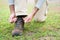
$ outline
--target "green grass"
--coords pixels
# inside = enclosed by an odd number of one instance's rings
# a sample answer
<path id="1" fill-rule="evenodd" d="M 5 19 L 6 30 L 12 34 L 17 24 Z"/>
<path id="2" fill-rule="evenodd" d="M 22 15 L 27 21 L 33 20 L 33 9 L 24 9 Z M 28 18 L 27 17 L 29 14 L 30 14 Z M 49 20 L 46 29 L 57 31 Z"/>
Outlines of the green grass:
<path id="1" fill-rule="evenodd" d="M 49 38 L 52 37 L 52 40 L 54 39 L 55 40 L 60 40 L 60 12 L 55 10 L 51 10 L 50 8 L 53 7 L 52 5 L 50 6 L 49 7 L 49 8 L 50 10 L 48 12 L 46 21 L 42 23 L 33 21 L 31 23 L 25 24 L 25 28 L 24 33 L 22 36 L 14 37 L 11 36 L 11 33 L 14 28 L 14 24 L 10 24 L 8 20 L 9 16 L 9 8 L 8 10 L 7 6 L 0 6 L 0 40 L 38 40 L 42 38 L 43 40 L 45 36 L 47 39 L 48 40 L 49 40 Z M 58 6 L 54 6 L 55 7 L 56 7 Z M 29 10 L 31 10 L 30 8 Z M 46 37 L 50 37 L 48 38 Z"/>

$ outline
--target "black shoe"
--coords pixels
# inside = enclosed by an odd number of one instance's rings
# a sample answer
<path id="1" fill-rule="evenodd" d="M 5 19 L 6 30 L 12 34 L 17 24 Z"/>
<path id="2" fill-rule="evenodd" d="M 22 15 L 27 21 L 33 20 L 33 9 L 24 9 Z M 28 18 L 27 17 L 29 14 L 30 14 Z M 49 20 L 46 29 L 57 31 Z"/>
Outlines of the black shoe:
<path id="1" fill-rule="evenodd" d="M 22 17 L 21 16 L 17 16 L 17 21 L 15 23 L 15 28 L 12 32 L 12 36 L 14 37 L 15 36 L 21 36 L 23 34 L 24 26 L 24 21 Z"/>

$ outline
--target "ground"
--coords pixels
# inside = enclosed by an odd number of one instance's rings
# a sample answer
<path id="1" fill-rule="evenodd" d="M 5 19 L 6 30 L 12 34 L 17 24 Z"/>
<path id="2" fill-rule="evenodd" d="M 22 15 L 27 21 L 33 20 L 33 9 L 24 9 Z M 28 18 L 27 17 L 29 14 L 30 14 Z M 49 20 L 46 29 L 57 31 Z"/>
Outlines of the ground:
<path id="1" fill-rule="evenodd" d="M 60 40 L 60 13 L 59 9 L 60 11 L 60 6 L 59 2 L 60 0 L 59 1 L 55 1 L 49 0 L 49 7 L 46 21 L 42 23 L 33 21 L 31 23 L 25 24 L 25 30 L 23 35 L 21 36 L 15 37 L 17 36 L 13 37 L 11 35 L 11 31 L 13 30 L 14 26 L 14 24 L 10 24 L 8 20 L 9 16 L 9 10 L 7 4 L 1 0 L 0 1 L 0 40 Z M 5 6 L 5 4 L 6 4 L 6 5 Z"/>

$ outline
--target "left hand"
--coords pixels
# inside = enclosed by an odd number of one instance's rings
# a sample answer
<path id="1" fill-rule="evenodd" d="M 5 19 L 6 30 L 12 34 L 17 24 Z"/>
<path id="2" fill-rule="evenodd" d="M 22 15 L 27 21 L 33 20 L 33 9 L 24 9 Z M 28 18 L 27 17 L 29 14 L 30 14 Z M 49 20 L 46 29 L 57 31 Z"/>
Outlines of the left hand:
<path id="1" fill-rule="evenodd" d="M 34 18 L 33 17 L 31 14 L 27 16 L 28 17 L 23 18 L 25 23 L 32 22 L 30 21 Z"/>
<path id="2" fill-rule="evenodd" d="M 32 13 L 30 13 L 27 17 L 23 18 L 25 23 L 31 22 L 32 19 L 35 15 L 39 9 L 35 7 L 32 11 Z"/>

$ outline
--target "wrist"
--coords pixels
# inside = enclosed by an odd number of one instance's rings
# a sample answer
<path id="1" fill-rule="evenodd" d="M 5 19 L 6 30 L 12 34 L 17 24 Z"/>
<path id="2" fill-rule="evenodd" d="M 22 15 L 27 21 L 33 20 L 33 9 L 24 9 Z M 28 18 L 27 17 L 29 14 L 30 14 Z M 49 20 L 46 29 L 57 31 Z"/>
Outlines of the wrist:
<path id="1" fill-rule="evenodd" d="M 39 9 L 35 7 L 33 10 L 31 15 L 34 17 L 36 13 L 37 13 Z"/>
<path id="2" fill-rule="evenodd" d="M 16 14 L 14 13 L 9 14 L 12 16 L 16 16 Z"/>

